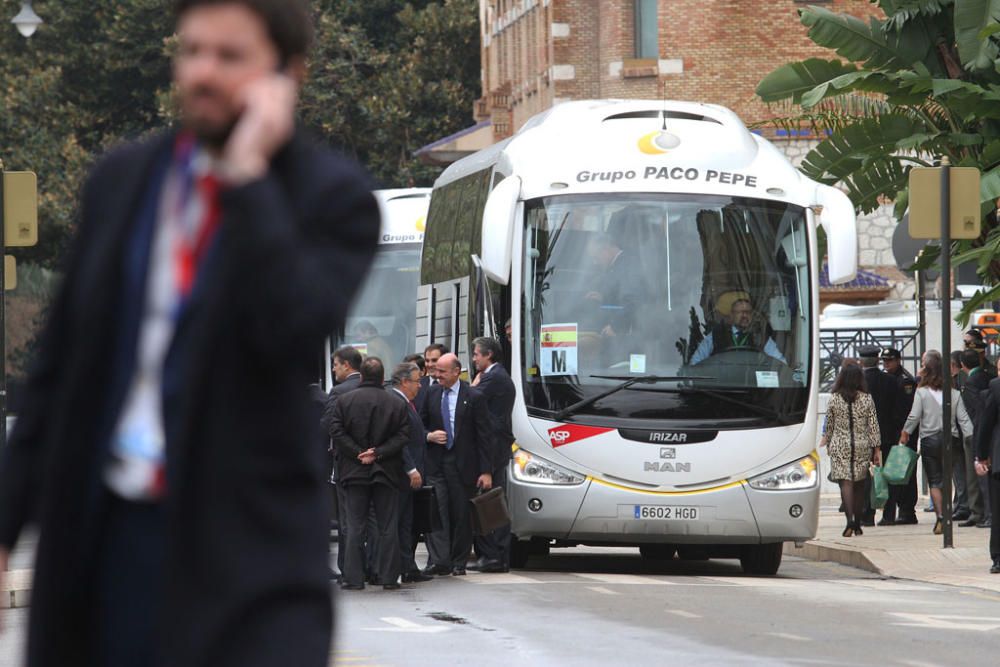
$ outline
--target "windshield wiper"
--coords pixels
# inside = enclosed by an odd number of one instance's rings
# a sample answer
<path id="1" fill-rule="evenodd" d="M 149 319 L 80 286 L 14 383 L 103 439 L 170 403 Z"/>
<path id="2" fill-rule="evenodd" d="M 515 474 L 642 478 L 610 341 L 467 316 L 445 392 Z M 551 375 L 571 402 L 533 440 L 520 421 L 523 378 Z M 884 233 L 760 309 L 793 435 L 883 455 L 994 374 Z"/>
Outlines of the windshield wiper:
<path id="1" fill-rule="evenodd" d="M 561 410 L 553 415 L 553 420 L 562 421 L 566 417 L 611 395 L 639 383 L 652 384 L 659 382 L 693 379 L 712 379 L 708 378 L 685 376 L 657 376 L 653 375 L 631 376 L 591 375 L 589 377 L 601 379 L 623 380 L 622 384 L 617 385 L 602 393 L 581 400 Z"/>

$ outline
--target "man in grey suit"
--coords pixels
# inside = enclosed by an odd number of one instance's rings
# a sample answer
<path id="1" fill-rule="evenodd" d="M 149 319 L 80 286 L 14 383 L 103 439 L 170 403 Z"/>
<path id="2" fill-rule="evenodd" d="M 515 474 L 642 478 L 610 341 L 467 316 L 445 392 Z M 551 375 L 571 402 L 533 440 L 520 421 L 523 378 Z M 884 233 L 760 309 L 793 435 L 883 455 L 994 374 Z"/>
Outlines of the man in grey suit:
<path id="1" fill-rule="evenodd" d="M 329 461 L 330 479 L 336 486 L 338 531 L 338 553 L 337 557 L 339 573 L 332 573 L 332 578 L 339 580 L 344 570 L 344 559 L 346 548 L 346 517 L 345 513 L 347 504 L 343 485 L 336 483 L 335 474 L 337 453 L 332 444 L 331 426 L 336 404 L 339 397 L 358 388 L 362 380 L 360 370 L 363 358 L 358 350 L 350 346 L 343 346 L 333 353 L 333 371 L 335 383 L 329 393 L 321 422 L 323 429 L 331 438 L 329 448 Z"/>

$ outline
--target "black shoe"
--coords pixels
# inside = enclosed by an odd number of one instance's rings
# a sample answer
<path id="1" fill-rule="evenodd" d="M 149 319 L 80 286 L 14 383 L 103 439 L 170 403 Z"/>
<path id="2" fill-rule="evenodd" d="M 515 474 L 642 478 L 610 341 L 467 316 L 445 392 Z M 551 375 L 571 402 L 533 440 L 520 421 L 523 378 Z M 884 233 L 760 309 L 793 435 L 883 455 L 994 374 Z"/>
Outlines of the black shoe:
<path id="1" fill-rule="evenodd" d="M 979 528 L 990 528 L 992 527 L 992 523 L 991 519 L 986 519 L 977 524 L 978 529 Z"/>
<path id="2" fill-rule="evenodd" d="M 908 516 L 902 516 L 896 519 L 895 524 L 898 525 L 915 525 L 919 523 L 915 514 Z"/>
<path id="3" fill-rule="evenodd" d="M 502 562 L 495 560 L 488 560 L 490 561 L 480 562 L 478 569 L 480 573 L 502 573 L 510 570 L 503 566 Z"/>
<path id="4" fill-rule="evenodd" d="M 402 577 L 402 583 L 420 583 L 430 581 L 435 578 L 432 576 L 426 575 L 419 571 L 403 574 Z"/>
<path id="5" fill-rule="evenodd" d="M 862 525 L 874 525 L 874 521 L 870 524 L 866 524 L 863 520 L 856 520 L 854 523 L 854 535 L 857 536 L 863 535 Z"/>
<path id="6" fill-rule="evenodd" d="M 1000 573 L 1000 558 L 993 559 L 993 562 L 989 572 L 992 574 L 996 574 Z"/>
<path id="7" fill-rule="evenodd" d="M 895 519 L 884 517 L 878 521 L 877 525 L 881 527 L 888 526 L 894 526 L 896 523 Z"/>
<path id="8" fill-rule="evenodd" d="M 937 535 L 941 535 L 943 532 L 943 525 L 942 520 L 938 517 L 934 526 L 933 530 L 933 534 Z"/>
<path id="9" fill-rule="evenodd" d="M 856 527 L 857 529 L 861 526 L 870 527 L 875 526 L 874 518 L 864 518 L 857 522 Z M 862 534 L 860 530 L 857 530 L 858 534 Z"/>
<path id="10" fill-rule="evenodd" d="M 465 576 L 466 574 L 466 569 L 464 568 L 456 567 L 451 570 L 451 575 L 456 576 Z"/>
<path id="11" fill-rule="evenodd" d="M 848 522 L 843 532 L 842 533 L 842 537 L 848 538 L 854 536 L 854 525 L 852 522 Z"/>
<path id="12" fill-rule="evenodd" d="M 953 513 L 952 520 L 957 522 L 964 521 L 970 518 L 971 514 L 970 512 L 961 510 Z"/>
<path id="13" fill-rule="evenodd" d="M 340 587 L 343 590 L 349 590 L 353 591 L 364 590 L 365 586 L 364 584 L 356 584 L 342 583 Z"/>
<path id="14" fill-rule="evenodd" d="M 935 511 L 933 506 L 929 505 L 923 509 L 923 512 L 928 513 L 934 512 Z"/>
<path id="15" fill-rule="evenodd" d="M 978 525 L 979 521 L 974 519 L 970 518 L 964 521 L 963 521 L 958 524 L 961 527 L 970 527 Z"/>
<path id="16" fill-rule="evenodd" d="M 382 590 L 397 590 L 401 587 L 399 583 L 395 582 L 393 583 L 383 584 L 382 588 L 384 589 Z"/>
<path id="17" fill-rule="evenodd" d="M 443 576 L 451 574 L 451 568 L 439 565 L 429 565 L 420 572 L 425 575 L 432 576 L 436 575 L 439 576 Z"/>

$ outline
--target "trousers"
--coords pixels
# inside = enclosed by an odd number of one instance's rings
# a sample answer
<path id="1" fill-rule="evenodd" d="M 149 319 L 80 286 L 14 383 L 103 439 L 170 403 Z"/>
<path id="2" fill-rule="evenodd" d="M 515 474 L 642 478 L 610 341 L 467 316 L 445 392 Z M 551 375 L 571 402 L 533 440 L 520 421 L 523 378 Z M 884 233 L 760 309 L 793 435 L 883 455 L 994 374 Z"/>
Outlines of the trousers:
<path id="1" fill-rule="evenodd" d="M 387 482 L 376 481 L 371 483 L 347 483 L 343 491 L 347 502 L 346 550 L 344 555 L 343 584 L 360 585 L 364 584 L 366 556 L 365 540 L 377 541 L 377 572 L 379 581 L 384 584 L 397 582 L 400 572 L 400 558 L 398 542 L 398 488 Z M 369 509 L 374 504 L 377 527 L 376 531 L 368 531 Z"/>
<path id="2" fill-rule="evenodd" d="M 989 496 L 991 508 L 991 513 L 993 518 L 990 529 L 990 539 L 989 546 L 991 559 L 995 559 L 1000 558 L 1000 521 L 996 520 L 1000 518 L 1000 475 L 992 473 L 987 476 L 989 488 Z"/>
<path id="3" fill-rule="evenodd" d="M 510 567 L 511 530 L 509 524 L 486 535 L 475 537 L 475 545 L 477 553 L 484 559 L 498 562 L 505 567 Z M 494 488 L 499 487 L 506 489 L 508 465 L 505 465 L 493 471 L 492 478 Z"/>
<path id="4" fill-rule="evenodd" d="M 440 469 L 429 477 L 429 484 L 435 488 L 438 501 L 442 528 L 425 536 L 429 554 L 429 564 L 443 567 L 464 569 L 471 551 L 473 540 L 469 503 L 475 492 L 475 485 L 465 485 L 461 478 L 454 453 L 445 451 Z"/>

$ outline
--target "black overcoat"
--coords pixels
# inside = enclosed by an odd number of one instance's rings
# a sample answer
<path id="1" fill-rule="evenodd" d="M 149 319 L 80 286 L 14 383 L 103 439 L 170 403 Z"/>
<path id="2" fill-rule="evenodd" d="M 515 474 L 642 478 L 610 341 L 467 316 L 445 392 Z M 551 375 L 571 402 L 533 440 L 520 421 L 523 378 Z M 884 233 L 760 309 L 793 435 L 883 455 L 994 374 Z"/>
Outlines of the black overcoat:
<path id="1" fill-rule="evenodd" d="M 160 664 L 184 667 L 326 665 L 332 622 L 328 561 L 328 511 L 316 414 L 307 394 L 324 336 L 342 326 L 348 306 L 371 262 L 377 242 L 378 212 L 367 179 L 354 164 L 318 148 L 298 135 L 275 156 L 266 178 L 222 192 L 222 223 L 168 352 L 172 390 L 164 389 L 167 489 L 165 500 L 167 546 Z M 121 404 L 108 395 L 126 300 L 122 286 L 127 241 L 156 170 L 168 162 L 175 138 L 166 135 L 116 150 L 97 165 L 84 188 L 79 229 L 61 288 L 51 308 L 9 443 L 0 456 L 0 544 L 11 548 L 25 523 L 34 520 L 40 527 L 30 618 L 28 664 L 40 667 L 90 664 L 85 655 L 92 629 L 94 552 L 102 514 L 101 473 L 106 460 L 108 431 Z"/>

